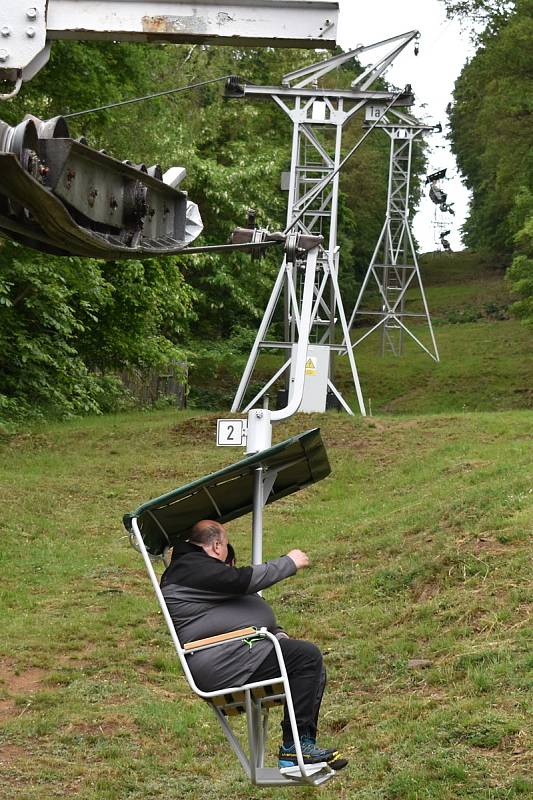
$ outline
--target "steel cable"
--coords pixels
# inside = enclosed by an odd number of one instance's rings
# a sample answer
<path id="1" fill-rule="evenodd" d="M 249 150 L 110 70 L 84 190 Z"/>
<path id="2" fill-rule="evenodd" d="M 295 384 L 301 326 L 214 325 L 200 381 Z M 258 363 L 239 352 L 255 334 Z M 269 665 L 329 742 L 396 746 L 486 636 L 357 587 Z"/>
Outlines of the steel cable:
<path id="1" fill-rule="evenodd" d="M 118 107 L 140 102 L 160 97 L 183 92 L 220 82 L 229 80 L 233 75 L 226 75 L 219 77 L 173 89 L 167 90 L 152 94 L 140 97 L 108 104 L 94 108 L 62 115 L 65 118 L 72 118 Z"/>

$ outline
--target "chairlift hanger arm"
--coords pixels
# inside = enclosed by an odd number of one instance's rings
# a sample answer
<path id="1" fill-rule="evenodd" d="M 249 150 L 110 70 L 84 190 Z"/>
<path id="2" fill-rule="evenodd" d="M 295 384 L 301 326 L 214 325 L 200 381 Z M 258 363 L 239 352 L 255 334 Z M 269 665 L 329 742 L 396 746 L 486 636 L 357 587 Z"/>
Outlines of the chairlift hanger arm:
<path id="1" fill-rule="evenodd" d="M 190 43 L 242 46 L 317 47 L 333 48 L 336 43 L 339 0 L 231 0 L 222 6 L 210 0 L 195 0 L 191 3 L 180 0 L 85 0 L 28 0 L 2 0 L 0 11 L 0 79 L 16 82 L 17 86 L 37 73 L 48 61 L 51 41 L 60 39 Z"/>
<path id="2" fill-rule="evenodd" d="M 410 42 L 419 38 L 421 34 L 417 31 L 411 31 L 367 45 L 360 44 L 352 50 L 312 64 L 284 75 L 282 81 L 283 85 L 290 85 L 297 80 L 296 88 L 301 88 L 313 82 L 337 68 L 365 53 L 401 42 L 392 49 L 392 61 L 407 47 Z M 379 71 L 376 77 L 380 76 L 388 64 Z"/>
<path id="3" fill-rule="evenodd" d="M 315 98 L 319 100 L 325 97 L 339 99 L 388 104 L 394 97 L 394 104 L 402 107 L 411 106 L 414 102 L 414 98 L 411 92 L 406 92 L 398 96 L 397 92 L 378 91 L 353 89 L 335 89 L 327 88 L 319 89 L 311 87 L 297 88 L 282 86 L 259 86 L 251 84 L 240 84 L 230 79 L 226 87 L 226 97 L 239 98 L 251 96 L 262 97 L 271 97 L 302 98 L 306 99 Z"/>

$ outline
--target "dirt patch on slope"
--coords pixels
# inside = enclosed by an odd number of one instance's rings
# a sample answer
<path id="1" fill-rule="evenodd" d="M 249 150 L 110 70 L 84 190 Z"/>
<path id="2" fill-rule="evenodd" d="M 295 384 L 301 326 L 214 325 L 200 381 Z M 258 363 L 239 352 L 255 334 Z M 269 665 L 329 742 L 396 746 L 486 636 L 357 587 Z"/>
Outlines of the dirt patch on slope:
<path id="1" fill-rule="evenodd" d="M 20 672 L 5 668 L 1 663 L 0 666 L 0 679 L 10 694 L 16 694 L 14 695 L 33 693 L 41 688 L 42 683 L 48 673 L 45 669 L 33 668 Z"/>
<path id="2" fill-rule="evenodd" d="M 186 440 L 187 444 L 191 444 L 191 442 L 207 442 L 214 443 L 216 437 L 217 421 L 217 415 L 211 414 L 190 418 L 177 424 L 172 430 L 178 440 L 181 441 Z M 228 413 L 227 418 L 231 417 Z"/>
<path id="3" fill-rule="evenodd" d="M 27 751 L 21 746 L 10 744 L 0 744 L 0 765 L 10 765 L 24 758 L 27 758 Z"/>
<path id="4" fill-rule="evenodd" d="M 14 715 L 16 708 L 15 703 L 10 700 L 0 700 L 0 723 L 8 719 Z"/>
<path id="5" fill-rule="evenodd" d="M 7 696 L 0 700 L 0 722 L 8 719 L 21 713 L 20 709 L 17 703 L 21 698 L 30 697 L 41 688 L 44 680 L 48 674 L 46 670 L 38 668 L 30 668 L 23 671 L 17 669 L 13 662 L 4 660 L 0 662 L 0 688 Z"/>

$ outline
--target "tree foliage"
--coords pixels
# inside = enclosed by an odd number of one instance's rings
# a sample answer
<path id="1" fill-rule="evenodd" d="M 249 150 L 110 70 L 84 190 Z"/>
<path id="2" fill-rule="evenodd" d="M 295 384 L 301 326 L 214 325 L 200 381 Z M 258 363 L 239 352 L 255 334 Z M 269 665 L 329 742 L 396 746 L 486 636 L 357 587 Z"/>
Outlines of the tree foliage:
<path id="1" fill-rule="evenodd" d="M 451 18 L 458 17 L 471 23 L 477 25 L 477 29 L 487 30 L 487 28 L 493 32 L 508 18 L 509 14 L 513 11 L 515 4 L 512 0 L 442 0 L 446 8 L 447 15 Z"/>
<path id="2" fill-rule="evenodd" d="M 472 193 L 470 213 L 465 224 L 465 241 L 471 246 L 485 248 L 509 263 L 518 247 L 509 278 L 516 281 L 517 292 L 524 298 L 516 307 L 517 312 L 526 317 L 528 282 L 525 275 L 531 264 L 523 250 L 533 213 L 533 151 L 531 144 L 533 97 L 531 90 L 533 71 L 533 55 L 531 47 L 533 36 L 533 0 L 517 0 L 513 4 L 494 0 L 471 0 L 467 2 L 446 2 L 450 14 L 468 15 L 472 19 L 481 11 L 485 16 L 486 26 L 479 35 L 477 52 L 465 66 L 456 83 L 451 118 L 451 141 L 459 166 Z"/>
<path id="3" fill-rule="evenodd" d="M 515 236 L 516 249 L 513 261 L 507 273 L 507 277 L 519 299 L 514 303 L 513 308 L 516 315 L 528 324 L 533 326 L 533 212 L 533 198 L 529 192 L 524 191 L 518 199 L 517 206 L 523 205 L 530 211 L 522 227 Z"/>

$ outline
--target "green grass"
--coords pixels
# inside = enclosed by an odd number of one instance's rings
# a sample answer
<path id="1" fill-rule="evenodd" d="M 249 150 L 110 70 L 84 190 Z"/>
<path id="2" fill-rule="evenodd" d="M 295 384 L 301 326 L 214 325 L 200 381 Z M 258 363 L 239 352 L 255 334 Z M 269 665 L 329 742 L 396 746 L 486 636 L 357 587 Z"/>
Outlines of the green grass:
<path id="1" fill-rule="evenodd" d="M 533 519 L 532 429 L 533 417 L 533 365 L 530 330 L 506 316 L 510 299 L 502 275 L 471 253 L 427 257 L 422 268 L 442 362 L 436 364 L 409 342 L 403 359 L 379 356 L 379 341 L 370 339 L 355 351 L 365 399 L 375 415 L 364 420 L 334 413 L 296 418 L 275 430 L 275 441 L 316 425 L 321 426 L 333 469 L 332 477 L 267 509 L 265 516 L 265 557 L 272 557 L 298 545 L 311 553 L 312 567 L 267 592 L 281 623 L 294 635 L 317 641 L 324 653 L 330 679 L 322 714 L 321 740 L 338 744 L 350 759 L 350 768 L 318 792 L 327 800 L 521 800 L 531 796 L 531 641 L 530 544 Z M 0 438 L 0 551 L 2 627 L 0 638 L 0 800 L 50 800 L 61 797 L 95 800 L 214 799 L 311 796 L 312 790 L 258 790 L 248 785 L 209 710 L 186 686 L 139 556 L 129 546 L 119 520 L 143 501 L 238 459 L 238 452 L 215 448 L 215 414 L 164 411 L 71 421 Z M 192 370 L 196 402 L 218 403 L 224 417 L 244 359 L 221 353 L 198 363 Z M 242 564 L 250 558 L 250 519 L 232 522 L 229 530 Z M 352 402 L 346 364 L 340 361 L 338 381 Z M 279 714 L 274 715 L 269 761 L 275 763 Z M 424 669 L 409 664 L 416 658 L 430 663 Z M 266 359 L 261 367 L 265 376 L 275 363 Z"/>
<path id="2" fill-rule="evenodd" d="M 375 413 L 439 413 L 469 411 L 507 410 L 533 407 L 533 346 L 531 332 L 515 320 L 492 322 L 481 320 L 475 323 L 434 326 L 441 361 L 437 364 L 412 342 L 407 340 L 403 357 L 398 359 L 390 354 L 380 356 L 378 339 L 368 338 L 356 351 L 356 361 L 364 397 Z M 342 363 L 339 384 L 353 404 L 353 399 L 346 364 Z M 429 337 L 420 333 L 420 339 L 429 346 Z"/>
<path id="3" fill-rule="evenodd" d="M 330 679 L 323 710 L 321 739 L 339 744 L 350 759 L 350 767 L 320 791 L 322 797 L 398 800 L 503 800 L 529 797 L 527 706 L 531 680 L 528 540 L 533 519 L 531 410 L 354 419 L 334 414 L 298 417 L 276 430 L 275 440 L 320 424 L 333 468 L 332 477 L 267 509 L 265 517 L 265 557 L 270 557 L 302 545 L 312 556 L 313 567 L 267 592 L 281 622 L 292 634 L 318 642 L 325 654 Z M 1 444 L 2 512 L 0 538 L 2 633 L 0 637 L 0 800 L 49 800 L 63 796 L 89 800 L 142 800 L 161 798 L 288 797 L 301 790 L 261 790 L 248 786 L 210 711 L 188 691 L 138 555 L 129 546 L 121 529 L 120 516 L 146 499 L 228 463 L 239 453 L 214 447 L 215 417 L 162 411 L 50 425 L 25 435 L 4 437 Z M 229 530 L 242 564 L 250 555 L 249 517 L 233 522 Z M 278 714 L 274 714 L 270 759 L 275 761 Z M 428 669 L 410 669 L 410 659 L 429 659 Z"/>
<path id="4" fill-rule="evenodd" d="M 533 408 L 533 340 L 531 330 L 516 320 L 509 317 L 508 308 L 512 300 L 502 271 L 486 264 L 477 253 L 429 254 L 422 259 L 421 272 L 433 324 L 440 360 L 437 365 L 409 336 L 404 339 L 404 356 L 380 355 L 380 332 L 372 335 L 354 350 L 365 399 L 376 413 L 410 414 L 502 410 Z M 353 403 L 347 366 L 343 358 L 339 365 L 339 383 Z M 426 325 L 412 325 L 412 330 L 425 346 L 432 350 L 429 331 Z M 415 294 L 413 290 L 407 297 L 412 299 Z"/>

